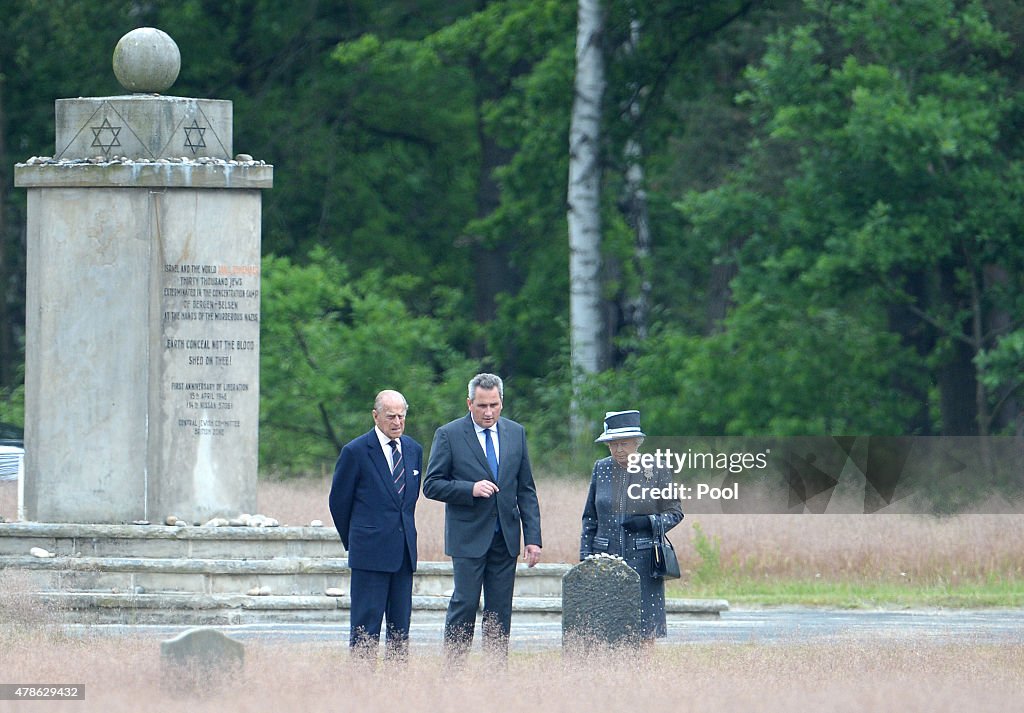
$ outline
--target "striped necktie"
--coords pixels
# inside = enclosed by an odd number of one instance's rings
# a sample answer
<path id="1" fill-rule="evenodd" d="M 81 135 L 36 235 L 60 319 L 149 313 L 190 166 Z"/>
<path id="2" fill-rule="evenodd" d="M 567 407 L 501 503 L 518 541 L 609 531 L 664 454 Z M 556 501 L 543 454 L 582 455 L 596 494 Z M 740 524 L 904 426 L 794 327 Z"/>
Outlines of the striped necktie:
<path id="1" fill-rule="evenodd" d="M 392 450 L 392 460 L 393 466 L 392 473 L 396 489 L 399 494 L 403 493 L 405 485 L 405 471 L 404 464 L 401 452 L 398 448 L 398 444 L 396 440 L 390 440 L 389 444 Z"/>

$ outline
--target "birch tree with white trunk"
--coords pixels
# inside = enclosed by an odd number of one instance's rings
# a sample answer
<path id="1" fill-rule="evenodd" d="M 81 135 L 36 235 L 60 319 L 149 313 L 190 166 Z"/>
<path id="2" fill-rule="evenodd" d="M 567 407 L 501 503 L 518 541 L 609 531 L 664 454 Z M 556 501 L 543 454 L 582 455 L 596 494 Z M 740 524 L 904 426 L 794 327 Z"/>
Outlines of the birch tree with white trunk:
<path id="1" fill-rule="evenodd" d="M 602 101 L 606 86 L 602 39 L 604 20 L 601 0 L 579 0 L 574 91 L 570 130 L 567 220 L 568 224 L 570 285 L 570 326 L 571 360 L 574 375 L 596 373 L 605 367 L 606 354 L 600 269 L 601 265 L 601 165 L 600 150 Z M 586 426 L 579 420 L 574 397 L 571 427 L 575 437 Z"/>

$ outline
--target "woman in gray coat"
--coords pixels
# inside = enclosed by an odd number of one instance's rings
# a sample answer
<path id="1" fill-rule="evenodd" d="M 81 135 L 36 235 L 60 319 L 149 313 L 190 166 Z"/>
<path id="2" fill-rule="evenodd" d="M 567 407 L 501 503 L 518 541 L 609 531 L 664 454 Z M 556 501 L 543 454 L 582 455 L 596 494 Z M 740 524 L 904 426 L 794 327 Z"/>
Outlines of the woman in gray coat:
<path id="1" fill-rule="evenodd" d="M 666 533 L 684 518 L 679 500 L 650 497 L 653 489 L 661 490 L 672 483 L 671 471 L 630 467 L 630 455 L 637 452 L 645 437 L 640 427 L 640 411 L 607 412 L 604 422 L 604 432 L 595 440 L 609 445 L 610 456 L 599 460 L 594 464 L 590 486 L 583 514 L 580 553 L 581 560 L 592 554 L 605 553 L 622 557 L 640 576 L 640 590 L 641 638 L 649 642 L 667 635 L 665 608 L 664 580 L 652 576 L 653 519 L 658 518 Z"/>

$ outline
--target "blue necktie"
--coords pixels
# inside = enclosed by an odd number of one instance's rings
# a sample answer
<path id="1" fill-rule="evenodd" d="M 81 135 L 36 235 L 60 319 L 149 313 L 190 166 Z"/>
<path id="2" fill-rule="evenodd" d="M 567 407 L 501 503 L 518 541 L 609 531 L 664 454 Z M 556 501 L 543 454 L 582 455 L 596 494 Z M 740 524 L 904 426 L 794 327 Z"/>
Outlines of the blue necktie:
<path id="1" fill-rule="evenodd" d="M 483 433 L 485 441 L 485 448 L 486 458 L 495 481 L 497 484 L 498 476 L 498 462 L 494 445 L 492 440 L 490 429 L 484 429 Z M 496 519 L 495 529 L 495 533 L 501 533 L 500 517 Z"/>
<path id="2" fill-rule="evenodd" d="M 493 476 L 496 483 L 498 478 L 498 462 L 493 442 L 491 438 L 491 433 L 490 429 L 484 429 L 483 433 L 485 440 L 485 446 L 486 458 L 490 467 Z"/>

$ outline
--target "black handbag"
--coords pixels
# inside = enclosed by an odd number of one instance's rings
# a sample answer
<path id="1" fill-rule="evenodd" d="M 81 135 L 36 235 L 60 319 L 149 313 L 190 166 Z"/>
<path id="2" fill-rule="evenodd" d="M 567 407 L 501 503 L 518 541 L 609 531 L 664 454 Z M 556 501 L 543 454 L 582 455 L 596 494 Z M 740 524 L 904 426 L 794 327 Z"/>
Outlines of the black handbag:
<path id="1" fill-rule="evenodd" d="M 652 576 L 656 578 L 669 579 L 678 579 L 681 575 L 680 569 L 674 547 L 666 535 L 662 518 L 657 515 L 650 515 L 653 533 L 652 552 Z"/>

